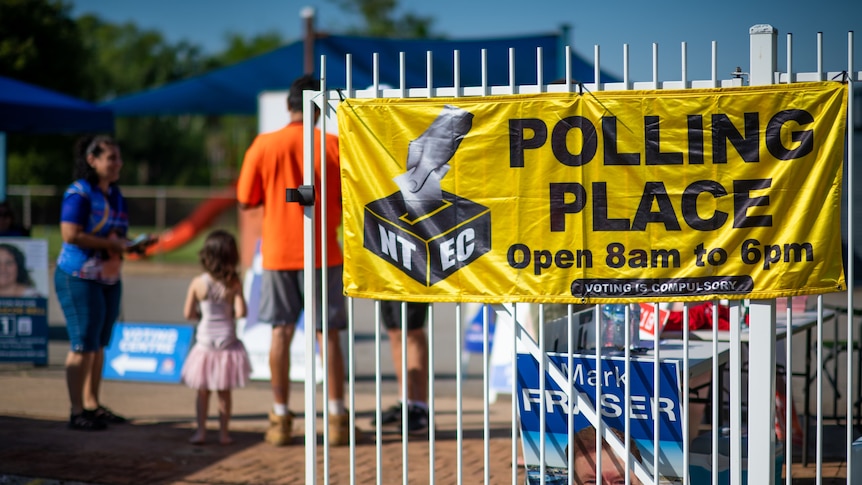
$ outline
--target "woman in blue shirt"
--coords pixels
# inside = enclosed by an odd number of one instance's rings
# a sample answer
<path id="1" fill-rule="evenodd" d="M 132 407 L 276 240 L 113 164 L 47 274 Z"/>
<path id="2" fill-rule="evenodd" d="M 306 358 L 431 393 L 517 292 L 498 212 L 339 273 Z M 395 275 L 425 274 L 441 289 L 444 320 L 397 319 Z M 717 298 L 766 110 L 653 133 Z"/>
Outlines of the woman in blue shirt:
<path id="1" fill-rule="evenodd" d="M 139 250 L 139 246 L 131 247 L 127 238 L 128 222 L 125 201 L 117 185 L 122 164 L 120 149 L 113 139 L 105 135 L 83 137 L 76 147 L 75 180 L 66 190 L 62 203 L 60 227 L 63 242 L 55 273 L 55 289 L 64 314 L 71 347 L 66 360 L 67 384 L 71 403 L 70 428 L 81 430 L 104 430 L 108 423 L 121 423 L 126 420 L 100 404 L 99 395 L 105 347 L 109 344 L 113 326 L 119 314 L 122 287 L 120 272 L 123 253 L 132 249 Z"/>

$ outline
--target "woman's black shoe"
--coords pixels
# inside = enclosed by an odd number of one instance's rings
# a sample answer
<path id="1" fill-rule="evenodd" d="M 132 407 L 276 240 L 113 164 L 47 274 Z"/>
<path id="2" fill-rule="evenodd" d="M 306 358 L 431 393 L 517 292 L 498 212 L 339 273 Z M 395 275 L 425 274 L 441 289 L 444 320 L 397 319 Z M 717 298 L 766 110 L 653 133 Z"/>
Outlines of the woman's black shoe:
<path id="1" fill-rule="evenodd" d="M 85 410 L 78 414 L 71 414 L 68 426 L 70 429 L 86 431 L 95 431 L 107 429 L 107 424 L 96 417 L 94 411 L 89 411 Z"/>
<path id="2" fill-rule="evenodd" d="M 100 405 L 92 412 L 95 418 L 96 419 L 104 423 L 115 424 L 119 424 L 126 423 L 127 419 L 124 417 L 116 414 L 108 408 Z"/>

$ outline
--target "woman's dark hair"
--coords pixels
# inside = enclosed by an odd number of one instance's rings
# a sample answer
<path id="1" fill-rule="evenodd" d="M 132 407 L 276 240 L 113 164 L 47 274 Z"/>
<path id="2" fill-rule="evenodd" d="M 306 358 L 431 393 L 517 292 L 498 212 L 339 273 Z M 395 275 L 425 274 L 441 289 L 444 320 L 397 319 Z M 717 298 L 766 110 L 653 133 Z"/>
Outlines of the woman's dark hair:
<path id="1" fill-rule="evenodd" d="M 75 162 L 73 176 L 75 180 L 80 179 L 84 179 L 89 183 L 94 186 L 99 182 L 98 174 L 89 164 L 87 158 L 89 154 L 98 157 L 104 152 L 106 146 L 117 146 L 116 141 L 108 135 L 99 134 L 97 135 L 89 135 L 79 138 L 74 149 L 74 156 Z"/>
<path id="2" fill-rule="evenodd" d="M 35 286 L 26 267 L 26 258 L 22 251 L 16 246 L 5 243 L 0 243 L 0 250 L 4 250 L 11 254 L 15 261 L 17 269 L 16 280 L 17 283 L 28 286 Z"/>
<path id="3" fill-rule="evenodd" d="M 214 230 L 206 238 L 203 246 L 199 252 L 199 256 L 202 267 L 216 280 L 228 286 L 234 283 L 238 279 L 237 268 L 239 257 L 236 241 L 232 234 L 224 230 Z"/>

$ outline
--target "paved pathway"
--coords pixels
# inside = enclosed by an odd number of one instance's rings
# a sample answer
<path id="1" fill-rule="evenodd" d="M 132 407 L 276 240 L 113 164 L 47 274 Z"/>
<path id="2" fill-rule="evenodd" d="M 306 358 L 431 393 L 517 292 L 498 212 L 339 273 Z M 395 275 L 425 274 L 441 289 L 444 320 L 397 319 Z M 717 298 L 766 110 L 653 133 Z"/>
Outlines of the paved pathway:
<path id="1" fill-rule="evenodd" d="M 6 369 L 0 373 L 0 389 L 15 391 L 0 395 L 0 484 L 4 475 L 38 477 L 104 484 L 184 484 L 188 483 L 251 484 L 284 484 L 305 482 L 304 421 L 296 419 L 294 445 L 281 448 L 272 447 L 261 440 L 267 422 L 263 410 L 269 401 L 269 391 L 266 383 L 253 383 L 250 387 L 234 392 L 233 446 L 215 445 L 215 431 L 209 433 L 214 443 L 201 446 L 187 444 L 193 421 L 193 392 L 179 385 L 105 382 L 104 401 L 135 419 L 129 424 L 111 426 L 107 431 L 88 433 L 71 431 L 66 428 L 65 413 L 67 408 L 62 369 L 52 365 L 41 369 Z M 435 447 L 435 478 L 438 483 L 456 483 L 457 444 L 455 399 L 445 397 L 437 400 Z M 484 471 L 484 436 L 481 399 L 471 398 L 463 400 L 464 435 L 462 451 L 463 483 L 482 483 Z M 492 483 L 510 483 L 511 461 L 510 400 L 501 400 L 492 407 L 489 447 Z M 402 443 L 399 433 L 387 432 L 381 439 L 382 483 L 402 483 Z M 377 475 L 375 438 L 368 435 L 356 448 L 354 459 L 357 483 L 375 483 Z M 410 439 L 408 443 L 409 483 L 428 483 L 429 441 Z M 330 454 L 331 483 L 348 483 L 351 457 L 348 448 L 332 448 Z M 368 424 L 373 411 L 374 395 L 356 395 L 357 423 L 368 434 L 375 433 Z M 323 483 L 323 443 L 318 448 L 318 483 Z M 213 430 L 218 426 L 214 418 L 210 424 Z"/>
<path id="2" fill-rule="evenodd" d="M 268 484 L 305 482 L 305 461 L 302 383 L 294 383 L 292 410 L 300 415 L 295 424 L 294 445 L 278 449 L 261 441 L 267 425 L 266 410 L 272 399 L 267 382 L 254 382 L 248 387 L 234 392 L 233 446 L 187 444 L 194 421 L 194 393 L 183 385 L 104 381 L 103 401 L 119 412 L 134 419 L 130 424 L 113 426 L 105 432 L 86 433 L 67 430 L 68 404 L 62 365 L 67 347 L 60 308 L 52 295 L 48 305 L 52 339 L 49 346 L 49 365 L 45 367 L 0 363 L 0 484 L 28 481 L 21 477 L 37 477 L 69 483 L 130 484 L 241 483 Z M 454 333 L 445 331 L 455 323 L 445 322 L 434 332 L 440 378 L 436 385 L 436 432 L 434 436 L 435 482 L 457 483 L 457 462 L 461 460 L 463 484 L 484 482 L 485 432 L 482 399 L 481 358 L 469 362 L 461 403 L 464 432 L 460 449 L 457 434 L 456 364 L 450 350 L 456 347 Z M 168 268 L 137 263 L 126 271 L 122 319 L 131 322 L 181 323 L 180 313 L 188 281 L 198 270 L 185 267 Z M 357 303 L 357 372 L 356 395 L 357 425 L 366 433 L 353 458 L 358 483 L 375 483 L 378 475 L 376 438 L 370 423 L 375 407 L 373 318 L 369 301 Z M 511 398 L 503 395 L 491 408 L 487 435 L 490 483 L 511 482 Z M 402 441 L 399 433 L 387 432 L 380 437 L 380 483 L 402 483 Z M 408 439 L 408 476 L 411 484 L 429 482 L 430 447 L 428 440 Z M 351 456 L 348 448 L 331 448 L 329 457 L 330 483 L 349 483 Z M 397 392 L 388 355 L 388 345 L 384 340 L 382 351 L 383 382 L 381 389 L 383 407 L 392 403 Z M 318 479 L 323 484 L 323 443 L 318 448 Z M 212 418 L 210 425 L 214 430 L 218 423 Z"/>
<path id="3" fill-rule="evenodd" d="M 302 419 L 297 419 L 294 445 L 277 449 L 262 441 L 270 395 L 266 382 L 254 382 L 248 387 L 234 392 L 233 446 L 187 444 L 194 417 L 194 392 L 181 385 L 106 381 L 103 386 L 103 402 L 133 419 L 130 424 L 113 426 L 104 432 L 86 433 L 67 430 L 68 407 L 63 368 L 67 342 L 51 340 L 48 367 L 0 363 L 0 484 L 76 485 L 80 484 L 278 484 L 305 483 L 306 466 Z M 511 399 L 506 394 L 490 407 L 487 429 L 484 424 L 481 370 L 481 358 L 470 361 L 461 399 L 463 434 L 460 447 L 457 434 L 458 402 L 456 396 L 453 324 L 444 321 L 435 330 L 436 366 L 440 370 L 435 399 L 437 424 L 433 451 L 436 483 L 458 483 L 457 470 L 460 462 L 462 483 L 512 483 Z M 178 322 L 187 283 L 195 268 L 171 268 L 168 277 L 165 269 L 141 265 L 126 276 L 124 310 L 125 321 Z M 399 434 L 386 432 L 380 439 L 379 470 L 376 437 L 370 435 L 357 446 L 354 456 L 347 447 L 329 450 L 330 483 L 349 483 L 351 464 L 356 468 L 356 483 L 389 483 L 402 483 L 402 442 Z M 371 435 L 369 421 L 375 409 L 373 338 L 357 341 L 358 368 L 356 397 L 357 425 Z M 411 439 L 407 445 L 410 484 L 429 483 L 430 442 Z M 844 474 L 843 451 L 827 448 L 823 484 L 844 483 Z M 384 361 L 383 406 L 390 404 L 397 392 L 388 360 Z M 63 335 L 59 308 L 53 298 L 48 306 L 53 336 Z M 366 337 L 374 333 L 367 306 L 357 313 L 357 329 Z M 794 466 L 794 483 L 813 483 L 814 466 Z M 294 384 L 292 411 L 302 414 L 302 384 Z M 843 443 L 843 429 L 829 428 L 826 443 Z M 323 446 L 318 447 L 318 483 L 323 483 Z M 489 467 L 486 472 L 486 442 Z M 520 474 L 516 483 L 524 483 Z"/>

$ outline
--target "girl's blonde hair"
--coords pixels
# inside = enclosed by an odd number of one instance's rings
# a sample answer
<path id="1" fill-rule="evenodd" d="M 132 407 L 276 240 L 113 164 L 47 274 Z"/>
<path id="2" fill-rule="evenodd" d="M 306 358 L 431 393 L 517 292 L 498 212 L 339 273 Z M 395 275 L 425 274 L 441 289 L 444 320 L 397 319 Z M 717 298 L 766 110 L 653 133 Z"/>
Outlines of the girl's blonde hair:
<path id="1" fill-rule="evenodd" d="M 239 279 L 237 272 L 237 267 L 239 260 L 239 256 L 236 241 L 233 235 L 224 230 L 215 230 L 208 234 L 206 238 L 203 246 L 199 252 L 199 257 L 202 267 L 216 280 L 226 285 L 224 286 L 230 286 Z"/>

